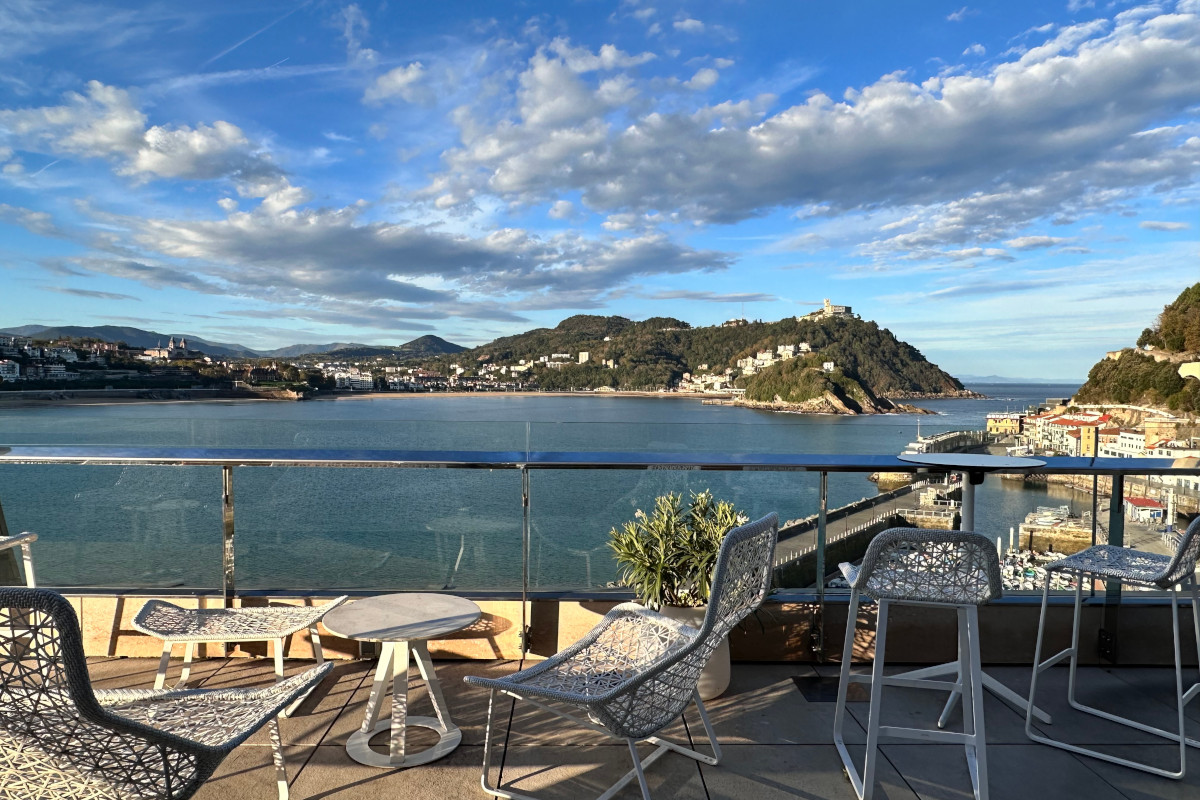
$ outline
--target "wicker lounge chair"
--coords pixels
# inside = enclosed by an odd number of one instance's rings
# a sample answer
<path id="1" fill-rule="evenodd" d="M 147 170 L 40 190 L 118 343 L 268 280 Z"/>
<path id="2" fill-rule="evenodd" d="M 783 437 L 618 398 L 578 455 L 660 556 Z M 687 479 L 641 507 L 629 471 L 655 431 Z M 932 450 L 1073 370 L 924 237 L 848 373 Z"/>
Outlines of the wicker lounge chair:
<path id="1" fill-rule="evenodd" d="M 88 674 L 79 626 L 71 605 L 60 594 L 42 589 L 4 588 L 0 590 L 0 796 L 16 798 L 52 798 L 68 800 L 180 800 L 191 797 L 230 752 L 264 724 L 270 727 L 279 798 L 287 800 L 288 786 L 277 721 L 278 712 L 321 680 L 332 665 L 321 665 L 267 688 L 178 691 L 148 690 L 93 691 Z"/>
<path id="2" fill-rule="evenodd" d="M 1175 555 L 1170 556 L 1109 545 L 1096 545 L 1046 566 L 1047 576 L 1044 588 L 1029 699 L 1033 703 L 1040 673 L 1069 657 L 1068 702 L 1072 708 L 1115 723 L 1151 734 L 1177 743 L 1179 748 L 1179 769 L 1171 770 L 1055 740 L 1034 730 L 1033 720 L 1026 716 L 1026 734 L 1033 741 L 1168 778 L 1182 779 L 1186 771 L 1187 746 L 1200 746 L 1200 742 L 1185 736 L 1185 707 L 1200 691 L 1200 682 L 1184 691 L 1178 595 L 1181 584 L 1190 588 L 1193 609 L 1192 616 L 1198 656 L 1200 658 L 1200 599 L 1198 595 L 1196 569 L 1200 548 L 1200 516 L 1178 539 Z M 1161 729 L 1080 703 L 1076 698 L 1077 674 L 1083 584 L 1093 578 L 1117 581 L 1121 584 L 1170 591 L 1174 653 L 1177 730 L 1171 731 Z M 1051 575 L 1057 571 L 1077 576 L 1071 643 L 1069 647 L 1042 661 L 1042 652 Z"/>
<path id="3" fill-rule="evenodd" d="M 619 605 L 579 641 L 553 657 L 530 668 L 499 679 L 468 676 L 466 683 L 491 690 L 481 782 L 486 793 L 503 798 L 530 798 L 526 795 L 492 786 L 489 777 L 497 693 L 524 700 L 555 715 L 627 743 L 635 766 L 600 797 L 608 799 L 636 778 L 644 800 L 651 798 L 643 769 L 671 750 L 710 765 L 716 765 L 722 753 L 696 688 L 701 671 L 713 651 L 731 629 L 761 604 L 770 586 L 779 519 L 773 514 L 729 532 L 724 540 L 716 564 L 709 607 L 699 630 L 632 603 Z M 691 700 L 695 702 L 714 754 L 708 756 L 656 736 L 681 715 Z M 657 746 L 643 761 L 635 747 L 640 740 Z M 585 718 L 548 704 L 564 705 L 584 714 Z"/>
<path id="4" fill-rule="evenodd" d="M 859 800 L 869 800 L 873 796 L 880 736 L 887 736 L 925 741 L 948 741 L 964 745 L 975 800 L 988 800 L 988 786 L 979 641 L 978 606 L 1002 595 L 1000 563 L 994 544 L 984 536 L 971 532 L 892 528 L 873 537 L 859 568 L 845 562 L 839 566 L 851 588 L 846 634 L 834 720 L 834 742 Z M 893 603 L 952 608 L 958 611 L 958 671 L 954 681 L 883 675 L 889 606 Z M 886 686 L 947 690 L 962 696 L 964 732 L 959 732 L 881 725 L 882 689 Z M 852 682 L 870 684 L 870 705 L 865 759 L 861 777 L 851 758 L 843 738 L 848 686 Z M 878 601 L 874 660 L 871 675 L 851 675 L 859 600 L 864 594 Z"/>

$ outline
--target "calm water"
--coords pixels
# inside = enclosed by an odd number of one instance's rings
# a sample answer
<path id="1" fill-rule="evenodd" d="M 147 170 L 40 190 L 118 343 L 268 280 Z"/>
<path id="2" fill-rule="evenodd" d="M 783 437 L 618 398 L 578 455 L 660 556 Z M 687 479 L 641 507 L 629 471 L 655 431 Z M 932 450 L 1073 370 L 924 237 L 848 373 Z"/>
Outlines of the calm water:
<path id="1" fill-rule="evenodd" d="M 1022 408 L 1047 397 L 1070 395 L 1076 386 L 974 385 L 992 399 L 921 401 L 938 416 L 891 415 L 856 418 L 794 415 L 702 404 L 693 399 L 508 395 L 462 397 L 406 396 L 299 403 L 163 403 L 17 409 L 0 412 L 0 444 L 73 443 L 305 448 L 696 452 L 897 453 L 918 434 L 981 427 L 988 411 Z M 513 471 L 276 468 L 236 468 L 237 586 L 244 589 L 303 587 L 512 589 L 520 586 L 520 479 Z M 216 587 L 220 584 L 220 470 L 212 467 L 2 466 L 0 470 L 0 498 L 11 529 L 38 531 L 39 577 L 48 585 Z M 798 473 L 626 471 L 539 471 L 531 475 L 531 581 L 540 589 L 587 589 L 613 580 L 614 570 L 606 545 L 608 531 L 665 492 L 710 489 L 754 517 L 774 510 L 787 520 L 816 513 L 817 476 Z M 1069 495 L 1024 489 L 990 477 L 978 493 L 978 528 L 991 536 L 1005 533 L 1037 505 L 1068 503 Z M 829 476 L 831 506 L 876 494 L 875 487 L 862 476 Z"/>

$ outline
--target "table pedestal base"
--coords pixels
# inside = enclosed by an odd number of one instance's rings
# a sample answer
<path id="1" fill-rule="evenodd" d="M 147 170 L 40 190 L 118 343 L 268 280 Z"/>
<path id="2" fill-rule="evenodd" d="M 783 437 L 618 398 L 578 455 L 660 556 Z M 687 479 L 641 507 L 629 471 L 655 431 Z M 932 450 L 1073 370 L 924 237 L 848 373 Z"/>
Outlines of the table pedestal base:
<path id="1" fill-rule="evenodd" d="M 449 729 L 442 726 L 436 718 L 410 715 L 406 717 L 405 723 L 407 727 L 419 727 L 429 729 L 439 734 L 439 740 L 434 746 L 416 753 L 407 753 L 394 760 L 388 754 L 379 752 L 371 748 L 370 741 L 376 734 L 391 730 L 391 719 L 380 720 L 369 732 L 356 731 L 348 739 L 346 749 L 350 758 L 363 765 L 381 768 L 406 768 L 432 762 L 449 754 L 460 744 L 462 737 L 462 730 L 456 726 Z"/>

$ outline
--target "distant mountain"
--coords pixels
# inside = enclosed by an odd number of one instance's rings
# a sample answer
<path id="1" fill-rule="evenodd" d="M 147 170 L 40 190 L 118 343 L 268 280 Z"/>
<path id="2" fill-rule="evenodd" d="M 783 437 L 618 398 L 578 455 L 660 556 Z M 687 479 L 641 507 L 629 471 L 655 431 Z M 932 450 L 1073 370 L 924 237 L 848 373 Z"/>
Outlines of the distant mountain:
<path id="1" fill-rule="evenodd" d="M 401 361 L 434 358 L 440 356 L 452 355 L 465 351 L 465 347 L 452 343 L 433 335 L 427 335 L 398 346 L 345 345 L 326 351 L 305 353 L 307 355 L 323 355 L 335 360 L 350 360 L 383 357 Z"/>
<path id="2" fill-rule="evenodd" d="M 992 375 L 983 376 L 970 374 L 961 374 L 957 376 L 962 382 L 970 384 L 1047 384 L 1078 385 L 1083 383 L 1082 379 L 1068 378 L 1058 378 L 1054 379 L 1042 378 L 1022 378 Z"/>
<path id="3" fill-rule="evenodd" d="M 259 356 L 257 352 L 241 345 L 212 342 L 199 337 L 182 333 L 162 333 L 124 326 L 98 326 L 94 327 L 66 326 L 23 325 L 18 327 L 0 330 L 2 334 L 49 339 L 66 337 L 79 338 L 92 338 L 110 342 L 122 341 L 132 348 L 151 348 L 166 344 L 170 338 L 186 338 L 191 348 L 212 355 L 242 358 Z"/>
<path id="4" fill-rule="evenodd" d="M 466 348 L 432 335 L 425 335 L 406 343 L 394 346 L 375 346 L 356 343 L 298 344 L 269 350 L 257 351 L 242 345 L 212 342 L 193 335 L 177 333 L 167 334 L 130 327 L 114 326 L 98 326 L 94 327 L 72 326 L 25 325 L 0 330 L 0 334 L 49 339 L 66 337 L 99 339 L 110 342 L 122 341 L 132 348 L 151 348 L 166 344 L 168 340 L 185 338 L 191 348 L 209 355 L 239 358 L 294 358 L 304 355 L 331 355 L 334 360 L 349 360 L 381 356 L 404 360 L 429 358 L 461 352 Z"/>
<path id="5" fill-rule="evenodd" d="M 345 343 L 338 342 L 326 344 L 300 344 L 287 346 L 270 350 L 258 351 L 262 357 L 284 358 L 292 358 L 310 354 L 324 353 L 338 350 L 370 347 L 366 345 L 357 343 Z"/>

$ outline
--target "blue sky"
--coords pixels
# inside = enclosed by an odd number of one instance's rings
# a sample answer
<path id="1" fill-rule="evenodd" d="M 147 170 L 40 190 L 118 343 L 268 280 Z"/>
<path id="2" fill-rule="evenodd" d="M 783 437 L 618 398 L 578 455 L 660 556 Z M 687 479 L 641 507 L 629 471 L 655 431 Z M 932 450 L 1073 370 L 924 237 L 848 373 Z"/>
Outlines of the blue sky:
<path id="1" fill-rule="evenodd" d="M 0 0 L 0 328 L 24 324 L 126 324 L 260 347 L 339 341 L 396 344 L 430 332 L 469 346 L 581 313 L 676 316 L 702 326 L 740 315 L 771 320 L 808 312 L 827 297 L 885 325 L 950 372 L 1075 379 L 1107 350 L 1127 345 L 1181 289 L 1200 279 L 1200 0 L 1145 5 L 1067 0 L 1057 3 L 592 2 L 455 3 L 335 2 L 113 4 Z"/>

